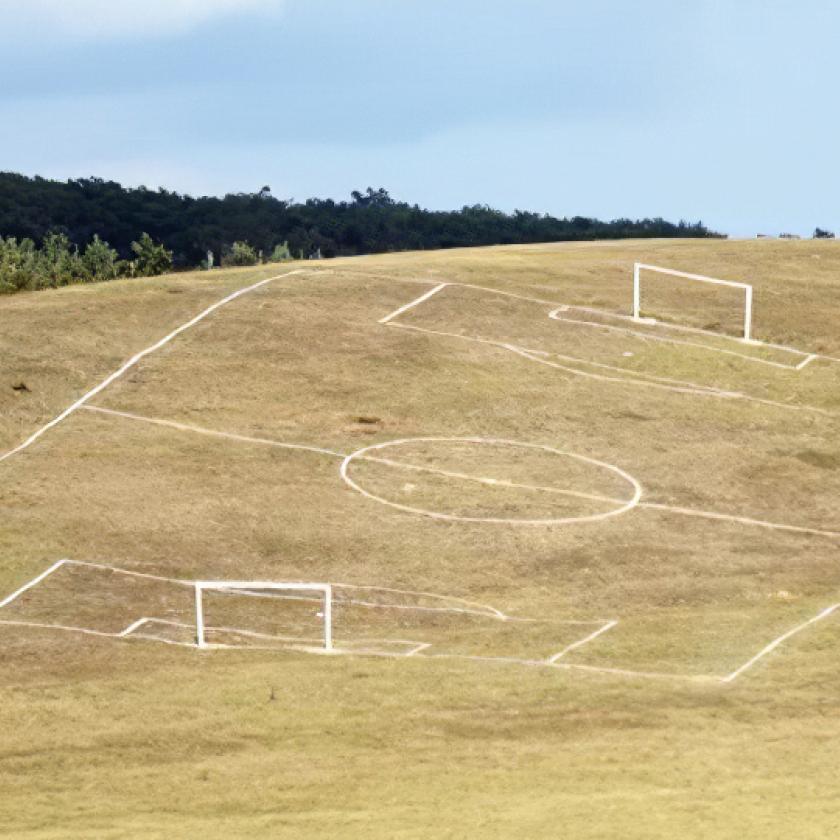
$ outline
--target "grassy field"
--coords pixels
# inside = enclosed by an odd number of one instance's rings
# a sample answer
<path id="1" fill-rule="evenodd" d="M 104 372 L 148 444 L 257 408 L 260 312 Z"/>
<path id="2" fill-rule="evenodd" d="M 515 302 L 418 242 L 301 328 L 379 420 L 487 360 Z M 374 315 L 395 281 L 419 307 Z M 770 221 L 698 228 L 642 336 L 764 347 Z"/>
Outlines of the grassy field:
<path id="1" fill-rule="evenodd" d="M 0 611 L 0 836 L 27 838 L 317 837 L 322 838 L 829 838 L 840 833 L 838 610 L 787 639 L 730 682 L 723 682 L 774 640 L 840 601 L 840 361 L 840 244 L 832 242 L 648 241 L 476 249 L 307 263 L 220 308 L 139 363 L 29 447 L 0 463 L 0 600 L 64 557 L 92 565 L 66 564 Z M 264 267 L 127 281 L 0 298 L 0 454 L 11 450 L 132 357 L 228 294 L 291 269 Z M 206 603 L 214 640 L 238 649 L 196 650 L 189 580 L 216 578 L 335 582 L 337 656 L 290 650 L 285 638 L 316 639 L 321 625 L 313 603 L 215 596 Z M 754 284 L 756 338 L 781 347 L 739 343 L 739 297 L 647 277 L 643 310 L 660 324 L 629 323 L 634 260 Z M 159 621 L 123 638 L 112 637 L 145 616 Z M 381 324 L 389 315 L 444 282 L 444 289 Z"/>

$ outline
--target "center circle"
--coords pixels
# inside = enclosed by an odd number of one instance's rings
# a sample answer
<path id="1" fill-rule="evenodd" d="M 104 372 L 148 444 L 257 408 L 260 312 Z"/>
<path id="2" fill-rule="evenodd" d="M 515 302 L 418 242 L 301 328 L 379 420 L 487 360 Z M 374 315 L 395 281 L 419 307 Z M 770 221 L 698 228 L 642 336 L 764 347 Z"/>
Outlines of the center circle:
<path id="1" fill-rule="evenodd" d="M 440 520 L 460 522 L 519 525 L 560 525 L 602 521 L 628 512 L 639 504 L 643 492 L 640 483 L 632 476 L 617 466 L 578 454 L 543 445 L 502 439 L 473 437 L 421 437 L 394 440 L 365 447 L 345 457 L 340 468 L 340 476 L 348 486 L 367 498 L 401 511 Z M 522 517 L 472 516 L 412 506 L 379 495 L 366 489 L 350 475 L 351 466 L 360 462 L 377 463 L 382 465 L 428 473 L 499 487 L 553 493 L 606 503 L 611 506 L 604 511 L 585 515 L 536 518 Z M 628 498 L 615 498 L 553 487 L 538 486 L 457 473 L 434 467 L 416 465 L 390 459 L 380 451 L 391 448 L 416 446 L 442 444 L 473 445 L 493 447 L 508 447 L 528 453 L 540 453 L 569 459 L 577 465 L 601 471 L 614 483 L 617 478 L 628 493 Z"/>

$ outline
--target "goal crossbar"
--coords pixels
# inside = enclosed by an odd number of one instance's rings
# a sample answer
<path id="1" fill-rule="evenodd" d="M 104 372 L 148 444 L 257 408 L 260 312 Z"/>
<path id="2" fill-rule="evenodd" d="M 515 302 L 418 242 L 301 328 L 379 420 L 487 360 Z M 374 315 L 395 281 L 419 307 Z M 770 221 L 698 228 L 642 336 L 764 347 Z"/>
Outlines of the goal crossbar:
<path id="1" fill-rule="evenodd" d="M 199 648 L 211 647 L 206 640 L 206 626 L 204 616 L 204 595 L 205 591 L 238 592 L 247 595 L 254 596 L 265 590 L 278 591 L 313 592 L 322 595 L 324 604 L 323 614 L 324 622 L 324 650 L 333 651 L 332 626 L 332 585 L 322 583 L 298 583 L 267 581 L 196 581 L 194 584 L 195 596 L 196 626 L 196 643 Z"/>
<path id="2" fill-rule="evenodd" d="M 743 290 L 745 295 L 743 334 L 742 340 L 747 343 L 752 343 L 752 314 L 753 286 L 745 283 L 725 280 L 642 263 L 634 263 L 633 320 L 642 321 L 641 314 L 641 271 L 649 271 L 713 285 L 724 286 Z"/>

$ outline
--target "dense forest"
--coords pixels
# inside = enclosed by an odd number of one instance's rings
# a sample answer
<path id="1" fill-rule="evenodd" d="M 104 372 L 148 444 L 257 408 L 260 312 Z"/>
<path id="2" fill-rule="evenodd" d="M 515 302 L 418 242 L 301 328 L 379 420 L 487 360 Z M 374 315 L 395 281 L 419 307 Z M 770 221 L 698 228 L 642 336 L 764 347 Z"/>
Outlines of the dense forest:
<path id="1" fill-rule="evenodd" d="M 126 189 L 117 183 L 94 178 L 63 182 L 0 172 L 0 236 L 31 239 L 38 243 L 50 232 L 63 233 L 80 246 L 99 236 L 127 259 L 131 254 L 131 244 L 144 232 L 173 252 L 175 266 L 197 266 L 211 249 L 219 256 L 237 240 L 268 253 L 279 243 L 287 241 L 294 256 L 308 256 L 319 249 L 325 257 L 414 249 L 428 249 L 478 245 L 627 237 L 703 237 L 711 234 L 702 224 L 673 224 L 660 219 L 602 221 L 579 217 L 564 219 L 528 212 L 504 213 L 479 204 L 451 212 L 433 212 L 392 199 L 384 189 L 354 192 L 348 202 L 313 198 L 301 203 L 274 198 L 268 186 L 255 193 L 196 198 L 164 190 Z"/>

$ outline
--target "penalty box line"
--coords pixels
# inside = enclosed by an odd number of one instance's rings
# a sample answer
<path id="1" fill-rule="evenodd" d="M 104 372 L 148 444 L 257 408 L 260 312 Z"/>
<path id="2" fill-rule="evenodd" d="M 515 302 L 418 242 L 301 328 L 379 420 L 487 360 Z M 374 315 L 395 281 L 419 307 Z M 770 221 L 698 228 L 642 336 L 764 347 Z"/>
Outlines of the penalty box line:
<path id="1" fill-rule="evenodd" d="M 418 306 L 448 286 L 471 289 L 495 295 L 509 297 L 532 303 L 554 307 L 549 314 L 550 318 L 556 321 L 623 333 L 634 337 L 695 348 L 736 357 L 755 364 L 762 364 L 779 369 L 798 372 L 815 360 L 840 361 L 829 357 L 801 350 L 790 346 L 754 340 L 749 342 L 755 346 L 776 350 L 804 358 L 796 364 L 786 364 L 727 349 L 645 332 L 631 328 L 585 320 L 559 317 L 559 313 L 574 310 L 626 321 L 636 321 L 632 317 L 594 308 L 570 304 L 561 304 L 508 291 L 485 287 L 475 284 L 447 281 L 436 286 L 428 292 L 379 320 L 379 324 L 388 324 L 400 315 Z M 741 341 L 735 337 L 700 329 L 658 321 L 654 326 L 704 335 L 715 339 Z M 587 363 L 584 359 L 579 362 Z"/>
<path id="2" fill-rule="evenodd" d="M 689 383 L 682 387 L 675 384 L 666 384 L 668 380 L 648 374 L 606 365 L 588 360 L 548 353 L 540 350 L 529 350 L 504 342 L 426 328 L 408 324 L 394 322 L 388 324 L 389 327 L 477 343 L 509 351 L 536 363 L 551 367 L 581 378 L 635 387 L 643 387 L 696 396 L 702 396 L 723 399 L 740 400 L 770 407 L 791 411 L 811 413 L 833 418 L 839 415 L 828 410 L 813 406 L 789 404 L 752 396 L 741 392 L 727 391 L 711 386 Z M 548 357 L 552 355 L 576 364 L 609 369 L 622 374 L 621 377 L 609 376 L 559 364 L 537 356 Z"/>
<path id="3" fill-rule="evenodd" d="M 379 324 L 387 324 L 400 315 L 421 304 L 445 288 L 449 283 L 441 283 L 411 302 L 399 308 L 378 321 Z"/>
<path id="4" fill-rule="evenodd" d="M 18 446 L 0 456 L 0 463 L 26 449 L 34 443 L 49 430 L 56 426 L 139 363 L 142 359 L 160 349 L 182 333 L 194 326 L 220 308 L 242 296 L 278 279 L 305 272 L 305 269 L 298 269 L 268 278 L 232 293 L 208 307 L 152 345 L 137 353 L 104 380 L 86 393 L 49 422 L 40 428 Z"/>
<path id="5" fill-rule="evenodd" d="M 405 640 L 360 640 L 365 643 L 382 642 L 416 646 L 404 654 L 397 654 L 347 649 L 336 651 L 349 655 L 370 655 L 403 658 L 457 659 L 493 662 L 506 662 L 620 676 L 696 681 L 710 681 L 726 684 L 733 682 L 789 639 L 840 610 L 840 602 L 824 609 L 815 616 L 777 637 L 741 666 L 725 676 L 655 673 L 612 667 L 560 662 L 565 655 L 582 647 L 615 627 L 619 621 L 610 620 L 594 632 L 570 645 L 546 660 L 529 660 L 510 657 L 494 657 L 439 653 L 425 654 L 431 643 L 409 642 Z M 66 625 L 0 619 L 0 626 L 26 627 L 74 632 L 102 638 L 121 639 L 139 638 L 183 647 L 196 648 L 196 645 L 135 632 L 147 624 L 156 623 L 187 627 L 191 625 L 150 617 L 141 617 L 119 632 L 111 633 Z M 0 602 L 0 608 L 11 603 L 64 565 L 77 565 L 106 570 L 122 574 L 193 587 L 195 582 L 130 571 L 107 565 L 72 560 L 65 558 L 54 564 Z M 275 637 L 234 628 L 213 628 L 261 638 L 289 641 L 284 637 Z M 262 648 L 242 648 L 238 646 L 214 645 L 214 648 L 240 650 L 262 650 Z M 411 593 L 403 590 L 385 590 L 387 591 Z M 494 608 L 490 608 L 500 615 L 504 615 Z"/>
<path id="6" fill-rule="evenodd" d="M 347 603 L 368 608 L 412 610 L 420 612 L 464 614 L 477 616 L 502 622 L 539 622 L 539 619 L 518 618 L 507 614 L 495 607 L 455 596 L 387 587 L 337 582 L 329 584 L 335 589 L 377 592 L 452 602 L 462 605 L 433 607 L 361 600 L 351 597 L 347 599 Z M 157 575 L 119 568 L 111 565 L 64 558 L 53 564 L 46 570 L 16 590 L 0 602 L 0 608 L 11 604 L 26 592 L 39 584 L 63 566 L 77 566 L 194 589 L 196 581 Z M 271 595 L 262 592 L 239 590 L 237 594 L 250 597 L 296 600 L 295 596 Z M 554 621 L 553 623 L 580 625 L 595 624 L 598 620 L 576 621 Z M 303 588 L 307 582 L 300 581 Z"/>

